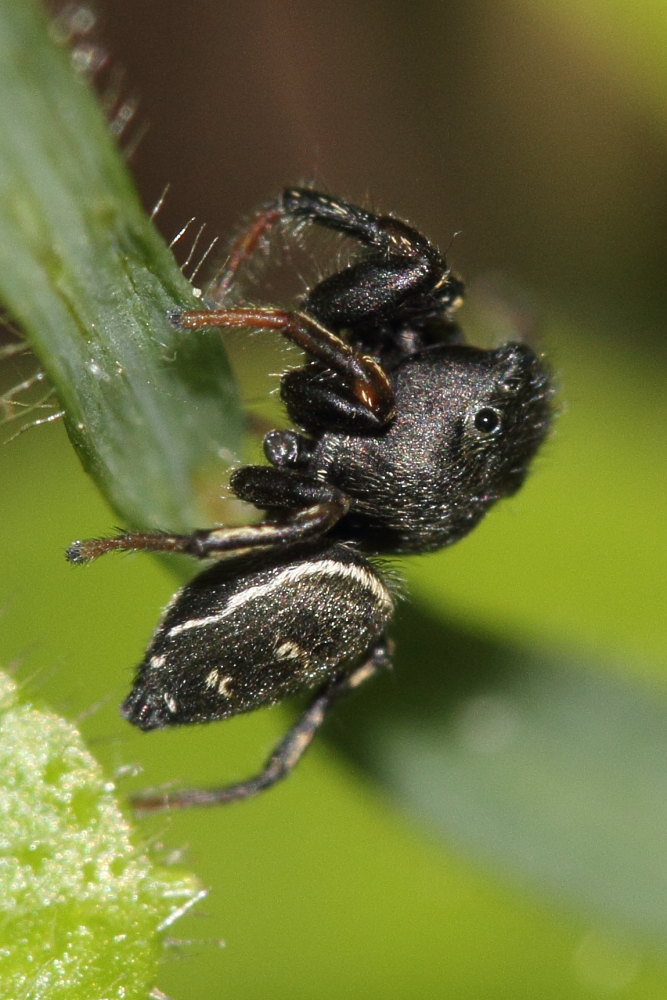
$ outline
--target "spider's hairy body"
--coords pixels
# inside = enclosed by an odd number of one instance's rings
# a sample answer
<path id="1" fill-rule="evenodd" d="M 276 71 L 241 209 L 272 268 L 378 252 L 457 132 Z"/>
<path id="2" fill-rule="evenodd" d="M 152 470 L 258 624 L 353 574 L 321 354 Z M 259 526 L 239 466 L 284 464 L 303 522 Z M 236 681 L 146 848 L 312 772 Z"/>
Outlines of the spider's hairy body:
<path id="1" fill-rule="evenodd" d="M 127 719 L 144 729 L 227 718 L 315 686 L 314 698 L 257 777 L 233 786 L 140 798 L 141 809 L 222 803 L 254 795 L 288 773 L 306 749 L 332 703 L 389 664 L 391 651 L 387 635 L 394 603 L 380 568 L 368 557 L 434 550 L 452 544 L 470 531 L 497 500 L 518 490 L 549 427 L 551 389 L 546 368 L 528 345 L 516 341 L 486 350 L 467 345 L 453 315 L 462 301 L 463 287 L 435 246 L 408 224 L 307 188 L 293 188 L 261 208 L 232 245 L 228 262 L 211 293 L 213 307 L 171 317 L 180 328 L 248 327 L 276 330 L 304 350 L 304 364 L 281 375 L 281 396 L 294 429 L 274 430 L 265 435 L 264 451 L 270 465 L 241 467 L 229 479 L 234 494 L 265 512 L 261 523 L 244 527 L 214 527 L 184 535 L 131 532 L 116 538 L 74 542 L 67 554 L 72 562 L 84 562 L 113 549 L 175 551 L 218 562 L 176 594 L 158 625 L 122 710 Z M 358 241 L 360 258 L 324 278 L 302 296 L 296 309 L 224 305 L 237 273 L 276 221 L 318 224 Z"/>

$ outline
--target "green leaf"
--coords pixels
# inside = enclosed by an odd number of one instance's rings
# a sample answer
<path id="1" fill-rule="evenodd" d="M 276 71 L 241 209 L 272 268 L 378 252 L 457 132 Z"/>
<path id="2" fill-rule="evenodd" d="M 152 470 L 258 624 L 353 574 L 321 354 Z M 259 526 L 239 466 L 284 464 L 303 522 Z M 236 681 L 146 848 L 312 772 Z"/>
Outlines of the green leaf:
<path id="1" fill-rule="evenodd" d="M 158 870 L 131 844 L 129 826 L 115 803 L 113 783 L 106 781 L 99 766 L 87 752 L 75 728 L 53 714 L 19 702 L 14 682 L 0 673 L 0 997 L 9 1000 L 89 1000 L 93 997 L 143 999 L 154 984 L 161 943 L 161 931 L 200 897 L 195 881 L 181 873 Z"/>
<path id="2" fill-rule="evenodd" d="M 239 412 L 221 340 L 217 333 L 190 335 L 169 326 L 167 310 L 198 304 L 191 288 L 139 204 L 128 175 L 92 94 L 71 68 L 68 53 L 51 41 L 44 13 L 32 1 L 1 0 L 0 15 L 0 299 L 21 328 L 59 395 L 71 441 L 108 500 L 128 524 L 177 528 L 202 522 L 207 477 L 214 466 L 219 481 L 221 453 L 238 450 Z"/>
<path id="3" fill-rule="evenodd" d="M 442 834 L 464 853 L 480 856 L 510 872 L 527 888 L 539 890 L 613 926 L 663 941 L 667 930 L 667 806 L 665 761 L 667 757 L 667 702 L 650 690 L 599 669 L 568 652 L 518 646 L 457 627 L 413 608 L 404 611 L 395 633 L 398 652 L 395 676 L 377 680 L 345 707 L 345 727 L 338 726 L 337 744 L 401 799 L 408 812 Z"/>

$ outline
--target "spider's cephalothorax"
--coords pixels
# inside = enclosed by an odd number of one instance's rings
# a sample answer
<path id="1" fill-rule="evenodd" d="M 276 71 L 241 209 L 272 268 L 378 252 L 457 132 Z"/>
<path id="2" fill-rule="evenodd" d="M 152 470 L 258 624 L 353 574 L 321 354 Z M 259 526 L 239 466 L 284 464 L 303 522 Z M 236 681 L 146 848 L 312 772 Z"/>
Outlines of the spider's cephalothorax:
<path id="1" fill-rule="evenodd" d="M 257 777 L 230 787 L 143 796 L 137 802 L 142 809 L 219 803 L 251 796 L 285 775 L 302 755 L 332 702 L 389 663 L 386 631 L 392 612 L 392 594 L 368 555 L 427 551 L 453 543 L 469 531 L 496 500 L 517 491 L 549 426 L 550 384 L 545 368 L 530 347 L 517 341 L 487 351 L 466 345 L 453 317 L 464 290 L 437 249 L 413 228 L 392 216 L 380 216 L 311 189 L 289 189 L 258 212 L 232 246 L 227 265 L 208 296 L 215 308 L 183 313 L 171 318 L 180 328 L 243 327 L 277 330 L 305 351 L 305 365 L 282 375 L 281 395 L 295 430 L 271 430 L 263 444 L 269 466 L 249 466 L 234 472 L 229 483 L 235 494 L 266 512 L 259 525 L 194 531 L 191 535 L 128 533 L 116 538 L 74 542 L 67 552 L 71 562 L 84 562 L 113 549 L 175 551 L 218 562 L 175 595 L 158 626 L 122 713 L 143 729 L 219 719 L 277 701 L 299 690 L 317 687 L 317 694 Z M 317 223 L 354 239 L 363 247 L 359 259 L 311 287 L 292 312 L 268 307 L 225 307 L 225 297 L 238 271 L 276 221 Z"/>

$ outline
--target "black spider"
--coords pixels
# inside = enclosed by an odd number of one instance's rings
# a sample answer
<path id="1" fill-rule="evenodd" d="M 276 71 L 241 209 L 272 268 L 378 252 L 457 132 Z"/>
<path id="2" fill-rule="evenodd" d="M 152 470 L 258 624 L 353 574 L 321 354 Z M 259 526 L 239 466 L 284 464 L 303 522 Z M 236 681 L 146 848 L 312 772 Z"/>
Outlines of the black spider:
<path id="1" fill-rule="evenodd" d="M 304 350 L 305 364 L 281 377 L 281 395 L 290 418 L 301 430 L 273 430 L 265 436 L 264 449 L 270 465 L 242 467 L 230 477 L 232 492 L 266 512 L 261 523 L 244 527 L 219 527 L 186 535 L 133 532 L 115 538 L 74 542 L 67 551 L 68 560 L 80 564 L 117 548 L 182 552 L 217 562 L 176 594 L 159 623 L 122 710 L 126 719 L 144 729 L 219 719 L 270 704 L 302 689 L 318 688 L 314 699 L 255 778 L 223 789 L 193 789 L 139 797 L 140 809 L 212 804 L 250 797 L 287 774 L 302 755 L 332 702 L 387 665 L 391 656 L 386 631 L 392 616 L 393 594 L 367 555 L 429 551 L 455 542 L 473 528 L 495 501 L 517 491 L 549 426 L 551 388 L 545 368 L 528 345 L 510 342 L 490 351 L 467 346 L 453 317 L 464 290 L 438 250 L 413 228 L 392 216 L 380 216 L 311 189 L 290 189 L 260 210 L 235 242 L 214 295 L 222 303 L 237 271 L 277 220 L 310 221 L 355 238 L 364 249 L 359 259 L 313 286 L 292 312 L 271 308 L 222 308 L 181 313 L 173 321 L 188 330 L 212 326 L 275 329 Z"/>

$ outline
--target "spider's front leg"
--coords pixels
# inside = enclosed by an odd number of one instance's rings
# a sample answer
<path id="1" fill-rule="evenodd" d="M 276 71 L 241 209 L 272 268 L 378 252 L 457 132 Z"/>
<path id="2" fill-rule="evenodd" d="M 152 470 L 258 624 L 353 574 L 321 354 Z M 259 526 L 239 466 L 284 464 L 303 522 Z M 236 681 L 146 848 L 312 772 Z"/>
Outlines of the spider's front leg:
<path id="1" fill-rule="evenodd" d="M 417 231 L 400 220 L 388 215 L 380 216 L 347 201 L 310 188 L 297 188 L 284 189 L 277 198 L 262 205 L 239 233 L 231 245 L 226 263 L 214 282 L 207 289 L 207 298 L 214 303 L 223 304 L 243 265 L 252 258 L 274 225 L 284 219 L 310 222 L 343 234 L 372 249 L 383 259 L 403 260 L 403 270 L 415 261 L 436 275 L 443 270 L 444 264 L 437 249 Z M 416 281 L 420 281 L 421 275 L 415 274 Z"/>
<path id="2" fill-rule="evenodd" d="M 356 351 L 329 328 L 305 312 L 287 311 L 266 307 L 187 311 L 173 316 L 174 323 L 189 330 L 213 327 L 270 329 L 278 331 L 305 352 L 309 360 L 315 363 L 312 376 L 314 402 L 317 402 L 318 388 L 325 387 L 320 393 L 324 404 L 333 395 L 344 399 L 348 423 L 371 430 L 381 428 L 390 422 L 395 414 L 394 394 L 386 372 L 374 358 Z M 324 384 L 328 373 L 333 376 L 335 384 L 331 393 Z M 334 421 L 335 402 L 331 407 Z"/>
<path id="3" fill-rule="evenodd" d="M 83 564 L 111 551 L 150 551 L 188 554 L 200 559 L 221 558 L 239 555 L 254 549 L 269 550 L 296 544 L 322 536 L 349 511 L 349 500 L 341 491 L 330 485 L 286 469 L 250 466 L 239 470 L 231 477 L 230 485 L 238 497 L 263 509 L 271 508 L 282 511 L 282 516 L 256 525 L 202 529 L 186 534 L 127 532 L 115 537 L 73 541 L 66 552 L 66 559 L 75 564 Z"/>

